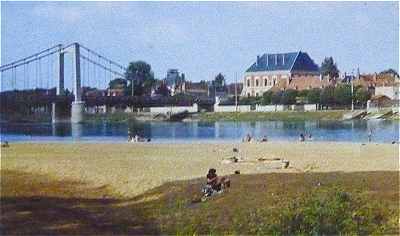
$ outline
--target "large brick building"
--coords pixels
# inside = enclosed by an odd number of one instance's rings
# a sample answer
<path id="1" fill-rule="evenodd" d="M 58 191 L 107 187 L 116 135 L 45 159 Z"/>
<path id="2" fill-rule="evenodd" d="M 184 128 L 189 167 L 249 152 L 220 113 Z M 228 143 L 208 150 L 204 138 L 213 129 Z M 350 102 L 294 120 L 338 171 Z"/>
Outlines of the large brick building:
<path id="1" fill-rule="evenodd" d="M 291 89 L 300 90 L 316 88 L 322 88 L 331 84 L 335 83 L 335 81 L 327 78 L 323 79 L 320 75 L 319 67 L 314 62 L 307 53 L 299 51 L 299 52 L 276 54 L 265 54 L 260 57 L 258 55 L 256 62 L 249 67 L 245 73 L 243 85 L 242 96 L 262 96 L 263 93 L 269 90 L 280 90 Z"/>

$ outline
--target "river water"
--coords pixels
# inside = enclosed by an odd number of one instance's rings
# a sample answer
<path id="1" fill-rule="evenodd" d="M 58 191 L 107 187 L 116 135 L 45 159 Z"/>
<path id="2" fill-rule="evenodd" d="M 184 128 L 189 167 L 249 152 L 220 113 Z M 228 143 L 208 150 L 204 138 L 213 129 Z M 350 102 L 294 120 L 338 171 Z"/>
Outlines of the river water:
<path id="1" fill-rule="evenodd" d="M 369 130 L 372 130 L 372 142 L 389 143 L 393 141 L 399 141 L 399 121 L 372 120 L 353 120 L 351 121 L 269 121 L 247 122 L 160 122 L 120 123 L 73 124 L 29 123 L 22 124 L 10 123 L 1 123 L 1 141 L 18 142 L 126 142 L 127 139 L 128 129 L 133 133 L 149 138 L 155 142 L 179 143 L 186 142 L 226 142 L 231 141 L 238 142 L 247 134 L 259 138 L 265 135 L 272 141 L 294 141 L 298 139 L 300 133 L 312 134 L 314 141 L 364 142 L 368 141 L 368 136 Z"/>

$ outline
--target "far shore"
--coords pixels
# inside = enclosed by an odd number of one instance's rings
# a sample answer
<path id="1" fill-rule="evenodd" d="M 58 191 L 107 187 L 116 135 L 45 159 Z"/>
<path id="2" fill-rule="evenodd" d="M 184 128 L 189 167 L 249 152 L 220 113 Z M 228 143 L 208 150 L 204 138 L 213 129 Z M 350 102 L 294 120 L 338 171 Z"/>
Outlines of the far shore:
<path id="1" fill-rule="evenodd" d="M 227 121 L 297 121 L 321 120 L 334 121 L 342 121 L 345 114 L 351 112 L 351 110 L 320 110 L 316 111 L 288 111 L 266 112 L 204 112 L 190 113 L 181 121 L 188 122 L 204 122 Z M 116 123 L 123 123 L 134 120 L 139 121 L 168 121 L 167 116 L 162 115 L 158 116 L 150 113 L 134 113 L 117 112 L 113 113 L 106 113 L 90 114 L 88 113 L 84 115 L 84 123 L 95 123 L 99 122 Z M 20 114 L 13 114 L 12 116 L 0 117 L 1 122 L 22 123 L 46 123 L 51 122 L 51 114 L 24 115 Z M 380 117 L 379 119 L 386 120 L 399 120 L 400 118 L 399 113 L 395 114 L 391 114 Z M 69 122 L 69 118 L 67 116 L 64 121 Z M 356 120 L 361 118 L 353 118 Z"/>
<path id="2" fill-rule="evenodd" d="M 293 142 L 241 143 L 232 143 L 192 143 L 188 144 L 138 143 L 134 144 L 122 143 L 12 143 L 9 148 L 2 148 L 1 159 L 1 170 L 14 171 L 23 171 L 28 173 L 51 176 L 58 180 L 75 181 L 95 187 L 108 189 L 114 197 L 132 197 L 143 193 L 166 182 L 204 177 L 209 168 L 216 168 L 219 175 L 232 175 L 237 170 L 242 174 L 273 173 L 338 172 L 389 171 L 399 171 L 399 146 L 391 144 L 368 143 L 308 142 L 303 143 Z M 268 163 L 258 162 L 258 158 L 271 159 L 277 158 L 287 160 L 290 164 L 288 168 L 282 169 Z M 246 161 L 242 163 L 222 163 L 223 159 L 229 158 L 234 156 L 242 158 Z M 237 148 L 240 152 L 236 155 L 232 148 Z"/>

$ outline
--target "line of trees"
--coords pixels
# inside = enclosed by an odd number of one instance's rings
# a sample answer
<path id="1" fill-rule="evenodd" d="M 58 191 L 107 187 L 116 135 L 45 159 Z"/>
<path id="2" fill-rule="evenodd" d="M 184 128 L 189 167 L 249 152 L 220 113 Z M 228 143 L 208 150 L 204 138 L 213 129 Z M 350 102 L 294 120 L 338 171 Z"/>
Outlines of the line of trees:
<path id="1" fill-rule="evenodd" d="M 268 105 L 281 104 L 285 105 L 300 104 L 318 104 L 329 107 L 334 106 L 350 106 L 353 98 L 354 104 L 358 106 L 364 107 L 372 94 L 362 87 L 361 86 L 355 87 L 353 93 L 353 97 L 351 90 L 351 85 L 345 84 L 341 84 L 335 87 L 326 87 L 322 89 L 316 88 L 308 90 L 296 91 L 298 90 L 289 89 L 282 91 L 268 91 L 264 93 L 262 97 L 255 97 L 241 98 L 240 104 L 255 104 Z"/>

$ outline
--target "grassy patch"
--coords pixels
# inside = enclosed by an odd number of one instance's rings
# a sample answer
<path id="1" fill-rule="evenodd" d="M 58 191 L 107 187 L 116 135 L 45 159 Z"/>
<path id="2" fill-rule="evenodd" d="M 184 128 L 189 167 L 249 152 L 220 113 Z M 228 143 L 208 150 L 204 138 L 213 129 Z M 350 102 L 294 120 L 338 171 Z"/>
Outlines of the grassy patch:
<path id="1" fill-rule="evenodd" d="M 104 122 L 113 123 L 124 123 L 128 121 L 129 120 L 134 120 L 136 116 L 134 113 L 116 112 L 115 113 L 97 114 L 85 114 L 84 118 L 85 122 L 92 123 L 100 123 Z"/>
<path id="2" fill-rule="evenodd" d="M 233 112 L 219 113 L 201 113 L 199 117 L 201 121 L 259 121 L 268 120 L 291 121 L 318 120 L 341 120 L 344 114 L 349 111 L 341 110 L 336 110 L 334 111 L 327 111 L 305 112 L 293 112 L 289 111 L 285 112 L 251 112 L 237 113 Z"/>
<path id="3" fill-rule="evenodd" d="M 2 234 L 162 234 L 186 235 L 203 234 L 219 235 L 224 234 L 268 234 L 285 235 L 308 234 L 398 234 L 399 210 L 399 176 L 399 172 L 315 173 L 280 173 L 252 175 L 231 175 L 232 186 L 228 191 L 206 202 L 195 202 L 201 196 L 200 189 L 205 179 L 199 179 L 167 183 L 133 199 L 111 199 L 104 197 L 105 191 L 98 188 L 78 190 L 75 183 L 66 183 L 62 185 L 56 181 L 49 181 L 51 178 L 6 171 L 2 171 Z"/>

